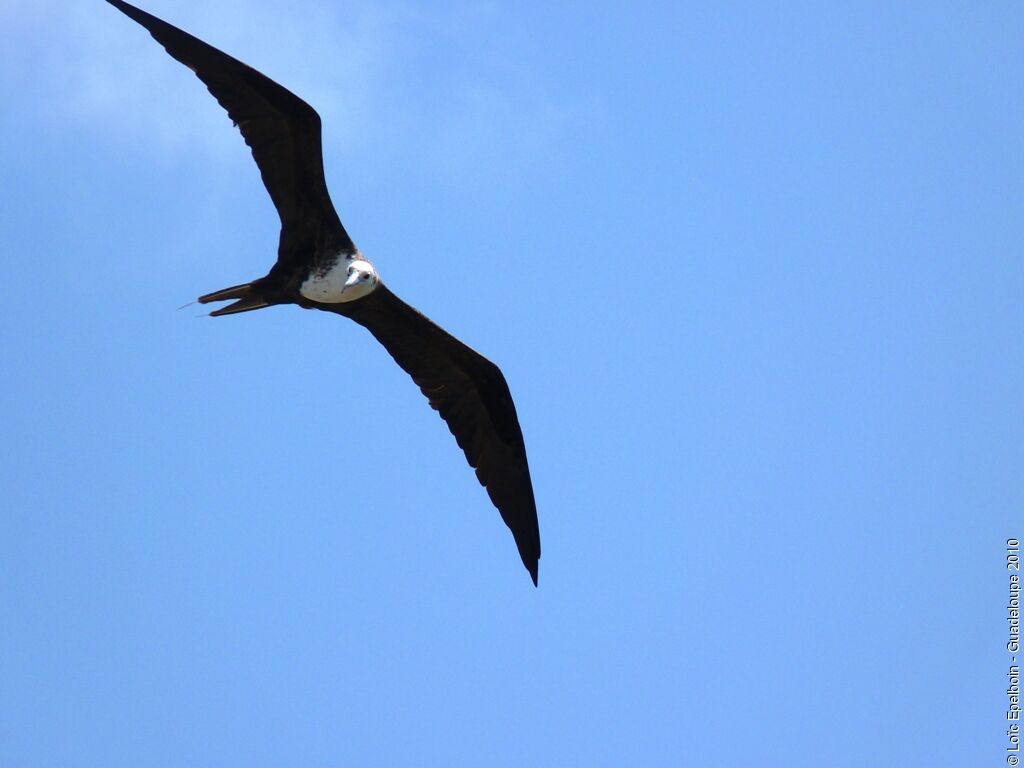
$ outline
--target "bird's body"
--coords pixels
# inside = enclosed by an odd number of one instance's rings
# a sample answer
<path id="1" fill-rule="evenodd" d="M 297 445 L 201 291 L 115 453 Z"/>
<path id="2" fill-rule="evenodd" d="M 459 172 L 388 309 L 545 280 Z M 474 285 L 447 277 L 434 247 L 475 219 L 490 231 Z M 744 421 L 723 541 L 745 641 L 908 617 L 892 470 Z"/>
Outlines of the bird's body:
<path id="1" fill-rule="evenodd" d="M 379 282 L 375 267 L 358 251 L 354 254 L 337 254 L 335 258 L 312 271 L 299 287 L 299 293 L 305 298 L 313 302 L 325 304 L 346 303 L 360 299 L 374 290 Z"/>
<path id="2" fill-rule="evenodd" d="M 522 434 L 507 383 L 497 366 L 452 336 L 389 291 L 373 264 L 359 251 L 341 223 L 329 198 L 323 171 L 319 116 L 308 104 L 257 71 L 175 27 L 120 0 L 106 0 L 148 30 L 169 54 L 192 70 L 227 111 L 249 146 L 282 222 L 277 261 L 265 277 L 198 297 L 201 303 L 232 301 L 210 315 L 234 314 L 285 303 L 341 314 L 366 327 L 411 377 L 445 421 L 514 536 L 521 558 L 536 585 L 540 545 L 535 503 Z"/>

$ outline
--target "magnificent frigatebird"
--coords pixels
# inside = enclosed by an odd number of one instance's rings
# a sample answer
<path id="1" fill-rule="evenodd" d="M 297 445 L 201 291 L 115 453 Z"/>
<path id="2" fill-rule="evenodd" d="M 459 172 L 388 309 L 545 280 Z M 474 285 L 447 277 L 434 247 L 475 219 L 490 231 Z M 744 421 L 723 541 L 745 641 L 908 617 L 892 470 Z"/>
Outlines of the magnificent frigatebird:
<path id="1" fill-rule="evenodd" d="M 536 507 L 521 428 L 506 380 L 497 366 L 429 320 L 390 291 L 371 262 L 358 249 L 343 227 L 330 199 L 324 176 L 319 115 L 307 103 L 254 69 L 177 28 L 121 0 L 107 1 L 148 30 L 170 55 L 193 71 L 233 120 L 250 149 L 282 222 L 277 260 L 266 276 L 201 296 L 200 303 L 234 300 L 209 314 L 216 317 L 285 303 L 340 314 L 367 328 L 415 383 L 442 417 L 514 537 L 523 562 L 536 586 L 540 545 Z"/>

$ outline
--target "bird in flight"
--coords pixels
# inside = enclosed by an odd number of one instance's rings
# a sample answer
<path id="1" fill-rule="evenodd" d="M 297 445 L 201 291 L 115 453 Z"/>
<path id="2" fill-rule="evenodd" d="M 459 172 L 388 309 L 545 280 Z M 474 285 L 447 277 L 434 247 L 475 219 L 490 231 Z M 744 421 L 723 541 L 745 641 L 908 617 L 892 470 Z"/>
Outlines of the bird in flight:
<path id="1" fill-rule="evenodd" d="M 286 303 L 340 314 L 367 328 L 418 386 L 446 423 L 514 538 L 522 561 L 537 585 L 540 541 L 536 507 L 522 433 L 508 385 L 499 368 L 397 297 L 387 288 L 374 265 L 362 254 L 344 228 L 329 197 L 323 167 L 320 117 L 310 105 L 256 70 L 179 29 L 123 1 L 106 1 L 144 27 L 168 53 L 195 73 L 234 122 L 251 151 L 281 221 L 277 261 L 264 277 L 200 296 L 199 303 L 232 301 L 209 314 L 218 317 Z"/>

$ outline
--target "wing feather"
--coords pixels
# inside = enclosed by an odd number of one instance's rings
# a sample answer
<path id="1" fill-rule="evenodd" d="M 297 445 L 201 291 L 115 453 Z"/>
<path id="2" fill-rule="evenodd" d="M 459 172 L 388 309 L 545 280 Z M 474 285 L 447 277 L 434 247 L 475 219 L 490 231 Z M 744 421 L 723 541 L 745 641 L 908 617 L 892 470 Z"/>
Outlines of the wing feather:
<path id="1" fill-rule="evenodd" d="M 282 225 L 279 260 L 290 266 L 291 260 L 300 259 L 318 246 L 354 251 L 354 245 L 341 223 L 330 199 L 324 176 L 320 117 L 309 104 L 256 70 L 187 33 L 121 0 L 107 1 L 148 30 L 170 55 L 193 71 L 227 112 L 251 150 L 265 186 L 280 216 Z"/>
<path id="2" fill-rule="evenodd" d="M 387 350 L 400 367 L 409 374 L 445 422 L 515 539 L 522 560 L 536 585 L 541 548 L 535 501 L 522 432 L 505 377 L 497 366 L 448 333 L 396 296 L 383 284 L 361 300 L 333 308 L 367 328 Z"/>
<path id="3" fill-rule="evenodd" d="M 373 293 L 351 304 L 318 305 L 349 317 L 368 329 L 412 378 L 445 422 L 514 537 L 523 563 L 537 584 L 540 541 L 535 502 L 521 429 L 505 378 L 498 367 L 439 327 L 381 285 Z M 251 150 L 282 223 L 278 260 L 273 271 L 307 269 L 311 254 L 356 250 L 331 203 L 324 178 L 320 118 L 312 107 L 286 89 L 250 67 L 177 28 L 120 0 L 107 1 L 148 30 L 170 55 L 191 69 L 228 113 Z"/>

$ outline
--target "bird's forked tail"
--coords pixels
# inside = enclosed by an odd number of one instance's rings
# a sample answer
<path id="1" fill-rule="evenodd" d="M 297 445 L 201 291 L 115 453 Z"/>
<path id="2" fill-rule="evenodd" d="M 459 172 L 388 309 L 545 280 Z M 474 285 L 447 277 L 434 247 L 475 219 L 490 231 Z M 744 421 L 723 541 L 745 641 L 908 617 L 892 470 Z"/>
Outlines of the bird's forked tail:
<path id="1" fill-rule="evenodd" d="M 214 302 L 237 299 L 234 303 L 211 312 L 209 316 L 218 316 L 238 313 L 266 307 L 272 304 L 257 292 L 253 292 L 254 283 L 250 282 L 216 291 L 199 297 L 198 302 L 203 304 Z"/>

